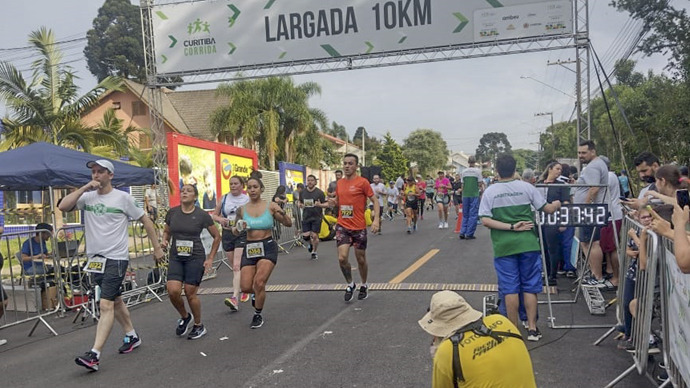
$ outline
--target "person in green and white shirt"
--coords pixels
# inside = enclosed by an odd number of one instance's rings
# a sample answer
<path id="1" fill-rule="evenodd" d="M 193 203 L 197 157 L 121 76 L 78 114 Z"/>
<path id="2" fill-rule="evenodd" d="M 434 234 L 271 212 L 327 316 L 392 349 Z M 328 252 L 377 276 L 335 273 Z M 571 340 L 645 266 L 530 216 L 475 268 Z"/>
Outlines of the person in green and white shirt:
<path id="1" fill-rule="evenodd" d="M 542 266 L 540 243 L 534 228 L 534 214 L 531 207 L 551 214 L 561 207 L 561 201 L 554 201 L 548 205 L 542 194 L 532 185 L 514 177 L 516 164 L 515 160 L 511 155 L 503 154 L 497 157 L 496 167 L 499 178 L 497 183 L 488 187 L 484 193 L 480 203 L 479 212 L 483 225 L 491 229 L 491 237 L 494 254 L 494 266 L 497 273 L 499 292 L 505 296 L 505 302 L 508 318 L 518 327 L 518 317 L 519 295 L 523 294 L 528 321 L 528 341 L 538 341 L 542 336 L 536 325 L 537 309 L 537 294 L 543 290 L 541 278 Z"/>

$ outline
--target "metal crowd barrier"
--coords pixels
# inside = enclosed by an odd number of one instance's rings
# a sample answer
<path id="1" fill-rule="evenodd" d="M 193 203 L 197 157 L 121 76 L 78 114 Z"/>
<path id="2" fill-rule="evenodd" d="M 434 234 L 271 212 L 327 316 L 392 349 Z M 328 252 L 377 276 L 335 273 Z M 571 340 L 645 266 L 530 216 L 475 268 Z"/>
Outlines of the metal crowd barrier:
<path id="1" fill-rule="evenodd" d="M 301 239 L 302 223 L 301 210 L 298 205 L 298 201 L 287 203 L 284 209 L 287 215 L 291 217 L 293 222 L 292 227 L 287 227 L 274 220 L 273 237 L 278 244 L 280 251 L 287 253 L 295 246 L 304 246 Z"/>
<path id="2" fill-rule="evenodd" d="M 1 286 L 5 292 L 0 291 L 0 300 L 5 294 L 8 299 L 0 301 L 4 306 L 4 313 L 0 319 L 0 330 L 12 326 L 33 322 L 33 326 L 28 335 L 30 337 L 41 323 L 48 328 L 53 335 L 59 335 L 44 318 L 57 313 L 60 309 L 57 293 L 61 278 L 60 267 L 53 254 L 43 259 L 44 263 L 36 262 L 31 263 L 35 275 L 25 273 L 21 254 L 22 245 L 25 241 L 34 237 L 37 233 L 50 231 L 41 229 L 36 230 L 8 233 L 3 234 L 0 244 L 0 249 L 7 254 L 4 258 L 3 268 L 8 268 L 8 274 L 2 276 Z M 42 252 L 34 252 L 33 246 L 29 243 L 29 254 L 34 257 Z M 48 266 L 53 268 L 55 272 L 47 272 Z M 51 247 L 56 247 L 54 239 Z"/>
<path id="3" fill-rule="evenodd" d="M 659 249 L 660 257 L 661 287 L 661 303 L 663 318 L 663 359 L 669 377 L 663 385 L 671 384 L 678 388 L 687 388 L 690 384 L 690 274 L 683 274 L 678 267 L 674 252 L 673 241 L 662 236 Z"/>

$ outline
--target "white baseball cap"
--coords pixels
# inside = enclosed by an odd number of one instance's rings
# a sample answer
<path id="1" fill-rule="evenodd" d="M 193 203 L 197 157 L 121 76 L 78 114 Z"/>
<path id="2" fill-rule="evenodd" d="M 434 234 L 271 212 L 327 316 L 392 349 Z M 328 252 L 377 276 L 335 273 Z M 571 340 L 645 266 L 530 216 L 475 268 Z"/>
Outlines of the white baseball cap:
<path id="1" fill-rule="evenodd" d="M 87 162 L 86 166 L 91 169 L 94 165 L 98 165 L 108 170 L 112 173 L 114 173 L 114 168 L 113 164 L 109 161 L 104 159 L 99 159 L 101 160 L 91 161 Z"/>

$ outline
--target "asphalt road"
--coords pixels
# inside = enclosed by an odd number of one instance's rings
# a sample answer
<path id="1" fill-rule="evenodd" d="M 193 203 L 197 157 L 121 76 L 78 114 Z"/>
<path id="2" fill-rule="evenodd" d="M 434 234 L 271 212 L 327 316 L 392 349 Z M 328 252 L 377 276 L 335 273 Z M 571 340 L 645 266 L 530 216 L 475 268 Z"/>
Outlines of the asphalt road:
<path id="1" fill-rule="evenodd" d="M 434 248 L 439 252 L 401 282 L 425 284 L 425 290 L 371 290 L 368 300 L 344 303 L 342 290 L 333 290 L 333 285 L 344 287 L 333 241 L 320 244 L 318 261 L 310 261 L 305 249 L 297 247 L 282 255 L 268 285 L 328 285 L 317 291 L 271 291 L 264 309 L 265 325 L 256 331 L 249 328 L 253 311 L 249 303 L 242 304 L 238 313 L 231 313 L 223 303 L 224 294 L 217 293 L 231 284 L 231 272 L 222 266 L 217 277 L 202 283 L 203 319 L 209 334 L 195 342 L 174 336 L 177 315 L 167 300 L 146 303 L 131 309 L 133 322 L 143 341 L 142 347 L 123 356 L 117 353 L 123 335 L 117 324 L 102 353 L 100 370 L 93 374 L 74 364 L 73 358 L 91 348 L 96 326 L 91 322 L 72 324 L 72 312 L 63 317 L 52 316 L 48 319 L 60 335 L 54 338 L 41 324 L 32 337 L 27 337 L 31 323 L 0 330 L 0 336 L 10 342 L 0 348 L 0 387 L 151 387 L 155 386 L 174 387 L 427 387 L 431 385 L 431 361 L 428 350 L 429 336 L 416 324 L 425 312 L 434 288 L 444 284 L 496 284 L 488 230 L 479 226 L 476 241 L 459 240 L 451 229 L 437 230 L 436 216 L 427 214 L 417 233 L 406 235 L 403 220 L 385 221 L 382 236 L 369 236 L 369 283 L 381 288 Z M 602 387 L 633 364 L 632 358 L 609 338 L 597 347 L 592 345 L 607 329 L 551 329 L 547 327 L 548 306 L 540 305 L 540 328 L 544 335 L 540 342 L 528 343 L 538 385 L 542 387 Z M 590 316 L 582 297 L 577 303 L 553 305 L 556 325 L 581 324 L 614 325 L 613 310 L 602 316 Z M 653 384 L 634 373 L 616 386 L 621 387 L 647 387 Z M 480 309 L 485 291 L 461 291 L 474 308 Z M 566 279 L 560 279 L 558 299 L 573 299 Z"/>

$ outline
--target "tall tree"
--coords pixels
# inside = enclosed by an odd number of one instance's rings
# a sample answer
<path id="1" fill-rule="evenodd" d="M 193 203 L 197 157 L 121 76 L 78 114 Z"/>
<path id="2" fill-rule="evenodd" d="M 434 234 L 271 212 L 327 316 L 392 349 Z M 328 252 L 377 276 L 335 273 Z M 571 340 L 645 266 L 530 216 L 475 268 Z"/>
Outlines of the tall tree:
<path id="1" fill-rule="evenodd" d="M 364 135 L 364 148 L 366 159 L 367 164 L 372 164 L 377 158 L 382 146 L 381 142 L 375 137 L 371 137 L 365 127 L 361 126 L 357 128 L 351 142 L 359 147 L 363 146 L 362 145 L 362 138 Z"/>
<path id="2" fill-rule="evenodd" d="M 146 72 L 143 47 L 142 30 L 141 20 L 139 7 L 132 4 L 131 0 L 105 0 L 104 4 L 99 8 L 97 17 L 93 21 L 93 28 L 87 32 L 87 44 L 84 50 L 84 54 L 87 60 L 87 68 L 97 78 L 99 82 L 109 76 L 116 76 L 133 80 L 140 83 L 146 83 Z M 183 80 L 179 77 L 166 79 L 177 83 Z"/>
<path id="3" fill-rule="evenodd" d="M 447 143 L 443 139 L 441 133 L 430 129 L 418 129 L 410 133 L 410 134 L 404 141 L 403 151 L 405 155 L 410 162 L 416 162 L 420 172 L 425 175 L 447 166 L 449 152 L 447 147 Z"/>
<path id="4" fill-rule="evenodd" d="M 387 132 L 383 140 L 383 145 L 375 164 L 381 166 L 382 170 L 382 178 L 386 180 L 394 180 L 399 176 L 405 176 L 408 168 L 408 161 L 404 154 L 400 145 L 394 140 L 389 132 Z"/>
<path id="5" fill-rule="evenodd" d="M 217 94 L 228 99 L 228 104 L 217 109 L 211 116 L 211 128 L 219 140 L 241 141 L 244 145 L 257 151 L 262 165 L 269 169 L 276 169 L 276 156 L 292 159 L 294 155 L 291 148 L 297 135 L 308 130 L 318 121 L 325 126 L 325 115 L 308 107 L 308 97 L 320 90 L 316 84 L 309 83 L 296 86 L 290 77 L 272 77 L 269 78 L 218 85 Z"/>
<path id="6" fill-rule="evenodd" d="M 516 161 L 516 171 L 522 171 L 527 168 L 533 169 L 539 173 L 537 169 L 537 161 L 539 157 L 537 152 L 533 150 L 525 149 L 517 149 L 512 151 L 512 155 L 513 155 Z"/>
<path id="7" fill-rule="evenodd" d="M 480 139 L 479 145 L 475 153 L 476 157 L 482 161 L 486 162 L 489 161 L 495 164 L 495 160 L 498 154 L 512 151 L 511 150 L 511 145 L 506 136 L 505 133 L 500 132 L 490 132 L 484 134 Z"/>
<path id="8" fill-rule="evenodd" d="M 345 127 L 345 126 L 341 125 L 334 121 L 333 121 L 331 126 L 330 128 L 326 128 L 325 133 L 338 138 L 345 141 L 349 142 L 349 136 Z"/>
<path id="9" fill-rule="evenodd" d="M 106 90 L 118 90 L 120 82 L 117 78 L 106 77 L 100 84 L 82 96 L 78 96 L 78 89 L 74 82 L 75 76 L 70 68 L 62 63 L 62 54 L 55 42 L 53 32 L 43 27 L 29 35 L 29 42 L 39 57 L 32 65 L 33 71 L 32 79 L 27 82 L 19 71 L 9 62 L 0 62 L 0 97 L 6 104 L 9 117 L 4 120 L 5 127 L 4 140 L 0 145 L 0 150 L 5 150 L 40 141 L 73 148 L 80 148 L 87 152 L 98 146 L 109 148 L 113 153 L 109 156 L 122 156 L 128 154 L 128 143 L 127 134 L 118 127 L 112 125 L 114 116 L 107 114 L 99 125 L 92 127 L 85 126 L 81 121 L 81 113 L 97 104 L 99 94 Z"/>

